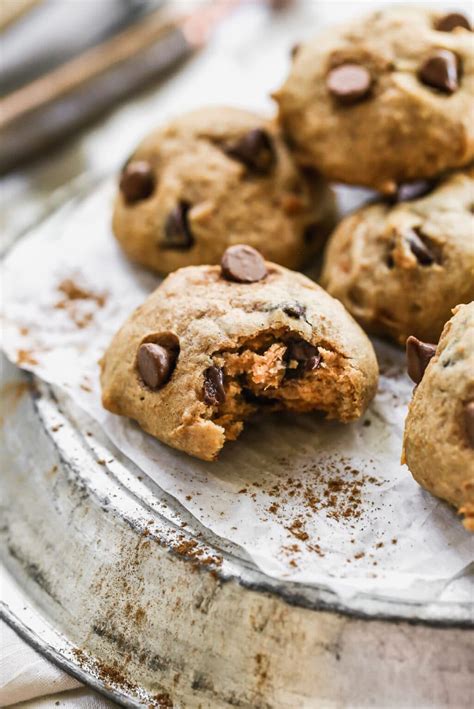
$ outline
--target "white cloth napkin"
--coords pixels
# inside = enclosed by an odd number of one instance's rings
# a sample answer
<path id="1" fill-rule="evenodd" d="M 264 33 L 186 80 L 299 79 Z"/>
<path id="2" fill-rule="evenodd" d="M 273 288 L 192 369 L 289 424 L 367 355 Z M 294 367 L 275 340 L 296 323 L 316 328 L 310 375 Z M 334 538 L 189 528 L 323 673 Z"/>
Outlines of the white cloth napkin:
<path id="1" fill-rule="evenodd" d="M 65 673 L 40 655 L 22 640 L 8 625 L 0 620 L 0 707 L 12 706 L 31 709 L 52 709 L 58 707 L 72 707 L 82 709 L 101 709 L 117 706 L 90 689 L 84 687 L 79 681 Z"/>

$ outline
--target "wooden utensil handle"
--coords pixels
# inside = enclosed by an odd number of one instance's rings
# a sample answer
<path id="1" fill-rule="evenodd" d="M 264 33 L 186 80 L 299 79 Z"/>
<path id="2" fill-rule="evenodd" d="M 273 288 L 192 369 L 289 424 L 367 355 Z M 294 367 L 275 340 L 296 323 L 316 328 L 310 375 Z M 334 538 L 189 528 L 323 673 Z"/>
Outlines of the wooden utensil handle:
<path id="1" fill-rule="evenodd" d="M 138 54 L 176 28 L 176 23 L 171 23 L 169 19 L 165 19 L 162 11 L 156 11 L 145 20 L 121 33 L 115 37 L 91 49 L 38 79 L 6 96 L 0 103 L 0 129 L 15 121 L 20 116 L 51 102 L 89 82 L 95 78 Z"/>
<path id="2" fill-rule="evenodd" d="M 0 174 L 8 171 L 26 159 L 57 145 L 62 139 L 105 111 L 113 104 L 144 85 L 153 78 L 161 76 L 179 61 L 190 55 L 194 48 L 177 25 L 155 14 L 146 21 L 111 40 L 64 65 L 50 74 L 11 94 L 0 105 Z"/>
<path id="3" fill-rule="evenodd" d="M 30 11 L 40 4 L 42 0 L 2 0 L 0 7 L 0 31 L 4 30 L 19 20 Z"/>

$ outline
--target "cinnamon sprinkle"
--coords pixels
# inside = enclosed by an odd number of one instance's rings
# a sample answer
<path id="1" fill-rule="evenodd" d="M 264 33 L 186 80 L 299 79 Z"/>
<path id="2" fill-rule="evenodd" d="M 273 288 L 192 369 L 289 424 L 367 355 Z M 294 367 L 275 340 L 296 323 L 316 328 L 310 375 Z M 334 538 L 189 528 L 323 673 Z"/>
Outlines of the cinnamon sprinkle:
<path id="1" fill-rule="evenodd" d="M 19 349 L 17 352 L 17 359 L 16 361 L 19 366 L 26 365 L 30 365 L 30 366 L 38 364 L 38 360 L 34 357 L 31 350 Z"/>
<path id="2" fill-rule="evenodd" d="M 203 548 L 199 546 L 197 541 L 193 539 L 189 539 L 183 534 L 178 537 L 178 543 L 172 546 L 173 550 L 180 555 L 181 555 L 196 562 L 196 566 L 221 566 L 223 562 L 223 558 L 213 555 L 207 554 Z"/>
<path id="3" fill-rule="evenodd" d="M 264 521 L 273 516 L 297 540 L 302 543 L 304 549 L 321 557 L 325 556 L 324 546 L 319 538 L 315 538 L 311 531 L 310 525 L 315 516 L 321 516 L 330 521 L 334 521 L 350 529 L 356 529 L 366 521 L 369 510 L 373 515 L 375 502 L 367 496 L 372 486 L 380 486 L 385 482 L 374 474 L 375 467 L 366 472 L 355 467 L 350 458 L 342 456 L 314 463 L 303 464 L 296 475 L 293 460 L 282 458 L 277 459 L 278 467 L 293 471 L 289 476 L 280 476 L 276 483 L 274 478 L 268 483 L 263 478 L 248 484 L 254 487 L 259 487 L 269 499 L 270 504 L 261 508 L 261 517 Z M 287 558 L 285 563 L 294 568 L 298 565 L 298 558 L 302 551 L 299 547 L 286 544 L 281 547 L 281 553 Z M 352 560 L 364 558 L 365 552 L 358 549 Z M 373 549 L 381 549 L 385 544 L 380 541 Z M 247 492 L 247 487 L 238 492 Z M 247 494 L 253 497 L 249 490 Z M 357 541 L 351 538 L 353 544 Z"/>
<path id="4" fill-rule="evenodd" d="M 106 302 L 106 295 L 96 293 L 78 285 L 76 282 L 69 278 L 61 281 L 56 289 L 65 296 L 53 306 L 57 309 L 64 309 L 78 328 L 84 328 L 88 326 L 93 319 L 94 313 L 90 311 L 84 312 L 84 304 L 90 303 L 95 304 L 98 308 L 102 308 Z"/>
<path id="5" fill-rule="evenodd" d="M 97 294 L 78 285 L 71 279 L 64 279 L 56 288 L 66 296 L 65 300 L 69 301 L 78 300 L 92 300 L 96 302 L 99 307 L 103 307 L 106 301 L 106 298 L 104 294 Z M 58 303 L 57 307 L 60 307 Z"/>

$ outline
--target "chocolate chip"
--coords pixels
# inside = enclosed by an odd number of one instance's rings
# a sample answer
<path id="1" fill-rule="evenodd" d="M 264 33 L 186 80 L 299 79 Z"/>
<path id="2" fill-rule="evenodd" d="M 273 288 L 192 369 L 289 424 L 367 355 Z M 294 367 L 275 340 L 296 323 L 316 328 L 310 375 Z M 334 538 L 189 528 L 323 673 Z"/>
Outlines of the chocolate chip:
<path id="1" fill-rule="evenodd" d="M 303 235 L 303 239 L 306 244 L 310 244 L 314 242 L 320 236 L 321 232 L 321 225 L 315 222 L 310 224 L 306 226 Z"/>
<path id="2" fill-rule="evenodd" d="M 436 349 L 436 345 L 423 342 L 413 336 L 409 336 L 406 342 L 406 353 L 408 374 L 415 384 L 419 384 L 423 377 L 425 371 L 431 359 L 435 355 Z"/>
<path id="3" fill-rule="evenodd" d="M 417 199 L 427 194 L 433 189 L 435 182 L 427 180 L 421 180 L 415 182 L 405 183 L 398 186 L 395 198 L 395 202 L 403 202 Z"/>
<path id="4" fill-rule="evenodd" d="M 224 387 L 223 370 L 220 368 L 215 366 L 211 366 L 205 370 L 204 374 L 203 395 L 205 403 L 212 406 L 224 403 L 226 396 Z"/>
<path id="5" fill-rule="evenodd" d="M 236 245 L 228 248 L 224 253 L 221 262 L 222 276 L 227 280 L 242 283 L 250 283 L 257 282 L 263 279 L 267 276 L 267 268 L 264 260 L 260 253 L 250 246 L 244 245 Z"/>
<path id="6" fill-rule="evenodd" d="M 464 419 L 464 423 L 466 434 L 470 447 L 474 449 L 474 401 L 470 401 L 465 404 L 463 409 Z"/>
<path id="7" fill-rule="evenodd" d="M 292 377 L 300 376 L 302 373 L 315 370 L 321 362 L 321 356 L 318 350 L 318 348 L 303 340 L 288 342 L 285 356 L 287 362 L 296 361 L 299 365 L 293 369 L 287 369 L 287 376 Z"/>
<path id="8" fill-rule="evenodd" d="M 276 156 L 273 140 L 265 130 L 257 128 L 249 131 L 238 140 L 226 148 L 226 154 L 244 164 L 250 170 L 257 173 L 265 174 L 269 172 L 275 164 Z"/>
<path id="9" fill-rule="evenodd" d="M 445 93 L 451 94 L 458 89 L 458 60 L 455 54 L 449 50 L 439 49 L 431 54 L 423 63 L 420 68 L 418 74 L 420 81 L 426 85 L 437 89 Z"/>
<path id="10" fill-rule="evenodd" d="M 155 178 L 151 167 L 149 163 L 145 161 L 132 161 L 125 166 L 122 172 L 120 179 L 119 187 L 124 199 L 129 205 L 146 199 L 153 193 L 155 186 Z"/>
<path id="11" fill-rule="evenodd" d="M 298 53 L 301 47 L 301 45 L 300 43 L 296 43 L 291 47 L 290 51 L 290 55 L 292 59 L 294 59 Z"/>
<path id="12" fill-rule="evenodd" d="M 282 304 L 281 308 L 285 314 L 292 318 L 298 319 L 305 316 L 306 312 L 306 308 L 300 304 L 295 302 L 296 303 L 292 303 Z"/>
<path id="13" fill-rule="evenodd" d="M 181 200 L 169 214 L 164 225 L 164 238 L 160 243 L 161 248 L 168 249 L 180 249 L 185 250 L 190 249 L 194 242 L 188 219 L 188 215 L 191 205 Z"/>
<path id="14" fill-rule="evenodd" d="M 431 266 L 436 260 L 435 256 L 422 238 L 422 232 L 418 229 L 409 229 L 405 234 L 405 238 L 409 245 L 410 249 L 416 258 L 419 264 L 423 266 Z"/>
<path id="15" fill-rule="evenodd" d="M 370 91 L 372 83 L 372 79 L 368 70 L 363 66 L 352 63 L 347 63 L 332 69 L 329 73 L 326 79 L 326 84 L 329 91 L 339 103 L 346 105 L 350 105 L 358 102 L 366 98 Z"/>
<path id="16" fill-rule="evenodd" d="M 177 352 L 152 342 L 148 342 L 139 346 L 137 357 L 137 367 L 143 381 L 150 389 L 157 389 L 163 386 L 169 379 L 175 367 L 177 358 Z"/>
<path id="17" fill-rule="evenodd" d="M 468 30 L 472 31 L 471 25 L 468 19 L 465 15 L 456 12 L 452 12 L 445 15 L 437 20 L 435 24 L 435 29 L 439 31 L 446 32 L 452 32 L 455 28 L 460 27 L 464 28 Z"/>

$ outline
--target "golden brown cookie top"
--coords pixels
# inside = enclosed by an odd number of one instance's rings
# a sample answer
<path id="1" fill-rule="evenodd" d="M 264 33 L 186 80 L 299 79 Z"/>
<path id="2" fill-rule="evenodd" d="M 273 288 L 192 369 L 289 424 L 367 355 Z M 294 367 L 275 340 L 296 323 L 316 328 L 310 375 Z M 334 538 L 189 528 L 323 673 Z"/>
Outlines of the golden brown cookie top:
<path id="1" fill-rule="evenodd" d="M 466 165 L 474 156 L 474 128 L 470 118 L 474 111 L 474 49 L 473 34 L 461 21 L 420 8 L 396 7 L 376 12 L 371 15 L 325 32 L 298 48 L 288 78 L 275 97 L 279 104 L 281 125 L 291 138 L 298 159 L 304 164 L 312 164 L 331 179 L 369 186 L 390 193 L 401 182 L 437 175 L 445 169 Z"/>

